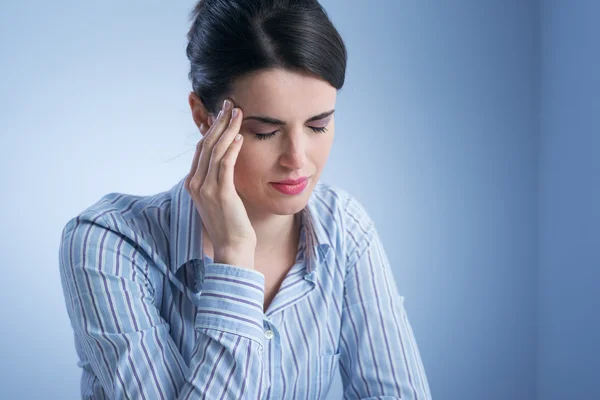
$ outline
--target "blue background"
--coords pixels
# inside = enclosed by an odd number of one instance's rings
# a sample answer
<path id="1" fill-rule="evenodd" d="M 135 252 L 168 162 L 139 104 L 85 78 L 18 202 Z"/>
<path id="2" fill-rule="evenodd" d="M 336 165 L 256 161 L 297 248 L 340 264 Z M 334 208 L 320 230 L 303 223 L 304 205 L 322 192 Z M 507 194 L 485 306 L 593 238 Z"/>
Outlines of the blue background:
<path id="1" fill-rule="evenodd" d="M 491 1 L 325 0 L 321 1 L 348 45 L 349 59 L 346 85 L 338 95 L 335 141 L 322 180 L 348 190 L 363 203 L 375 221 L 390 260 L 414 330 L 435 399 L 600 399 L 600 321 L 596 296 L 600 285 L 600 156 L 600 45 L 600 1 Z M 6 1 L 0 14 L 0 158 L 2 242 L 0 398 L 78 398 L 80 375 L 58 273 L 58 245 L 65 222 L 110 191 L 148 195 L 169 189 L 188 172 L 199 133 L 193 124 L 186 98 L 191 88 L 185 51 L 188 14 L 195 1 L 62 2 Z M 340 398 L 339 376 L 328 399 Z"/>

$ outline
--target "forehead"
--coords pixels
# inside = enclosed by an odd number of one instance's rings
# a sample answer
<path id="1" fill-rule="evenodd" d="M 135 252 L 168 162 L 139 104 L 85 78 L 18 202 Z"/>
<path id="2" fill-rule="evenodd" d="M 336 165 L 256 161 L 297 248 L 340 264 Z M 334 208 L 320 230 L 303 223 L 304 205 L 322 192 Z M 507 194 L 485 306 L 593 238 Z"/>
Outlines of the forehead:
<path id="1" fill-rule="evenodd" d="M 264 70 L 235 80 L 232 86 L 232 92 L 230 96 L 237 106 L 241 107 L 245 115 L 261 114 L 284 119 L 309 117 L 335 108 L 335 104 L 337 93 L 336 89 L 327 82 L 316 77 L 279 69 Z"/>

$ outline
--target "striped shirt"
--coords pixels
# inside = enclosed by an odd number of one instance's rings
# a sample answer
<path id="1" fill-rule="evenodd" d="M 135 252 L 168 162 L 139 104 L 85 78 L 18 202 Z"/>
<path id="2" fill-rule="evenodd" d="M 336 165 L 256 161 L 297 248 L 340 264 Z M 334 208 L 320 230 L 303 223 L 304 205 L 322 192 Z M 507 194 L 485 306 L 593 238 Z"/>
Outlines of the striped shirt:
<path id="1" fill-rule="evenodd" d="M 59 268 L 66 306 L 74 333 L 75 346 L 81 369 L 81 397 L 87 399 L 319 399 L 326 397 L 332 379 L 339 368 L 346 399 L 430 399 L 431 395 L 419 351 L 387 258 L 372 220 L 359 201 L 343 190 L 319 181 L 300 215 L 302 223 L 296 261 L 287 274 L 267 310 L 263 311 L 265 276 L 258 271 L 215 262 L 203 253 L 201 220 L 183 179 L 170 190 L 149 196 L 110 193 L 69 221 L 62 232 L 59 254 Z"/>

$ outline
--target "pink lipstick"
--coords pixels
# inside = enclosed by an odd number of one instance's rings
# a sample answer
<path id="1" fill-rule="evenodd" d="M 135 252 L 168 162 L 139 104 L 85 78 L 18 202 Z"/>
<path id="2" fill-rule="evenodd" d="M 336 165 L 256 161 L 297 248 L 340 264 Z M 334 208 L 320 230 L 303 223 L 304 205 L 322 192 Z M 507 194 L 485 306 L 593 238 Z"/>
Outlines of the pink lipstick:
<path id="1" fill-rule="evenodd" d="M 308 177 L 304 177 L 296 180 L 288 179 L 283 181 L 277 182 L 271 182 L 271 184 L 275 189 L 284 194 L 291 195 L 295 195 L 301 193 L 306 187 L 308 183 Z"/>

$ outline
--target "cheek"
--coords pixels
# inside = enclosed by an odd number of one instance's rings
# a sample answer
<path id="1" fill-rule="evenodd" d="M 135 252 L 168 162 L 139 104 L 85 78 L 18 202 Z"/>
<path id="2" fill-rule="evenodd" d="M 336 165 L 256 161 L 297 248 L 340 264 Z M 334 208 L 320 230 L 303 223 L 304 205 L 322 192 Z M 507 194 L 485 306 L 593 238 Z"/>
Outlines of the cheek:
<path id="1" fill-rule="evenodd" d="M 251 145 L 244 144 L 238 155 L 237 159 L 236 166 L 238 165 L 246 171 L 254 169 L 256 163 L 260 158 L 258 153 L 256 149 Z M 248 138 L 244 138 L 244 140 L 249 140 Z"/>
<path id="2" fill-rule="evenodd" d="M 259 178 L 265 170 L 265 159 L 250 146 L 246 147 L 243 147 L 238 155 L 235 166 L 235 170 L 234 174 L 237 184 L 243 185 Z"/>
<path id="3" fill-rule="evenodd" d="M 317 144 L 313 149 L 315 158 L 315 162 L 317 162 L 322 165 L 324 164 L 329 156 L 330 151 L 333 144 L 333 132 L 328 132 L 319 140 Z"/>

